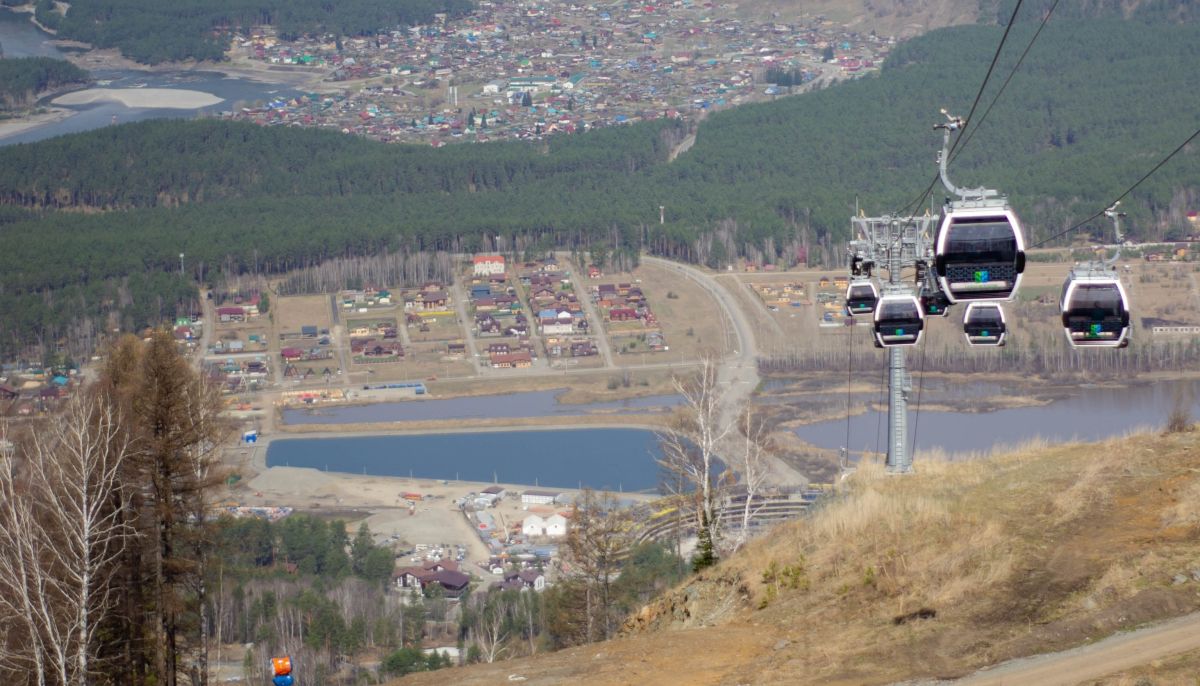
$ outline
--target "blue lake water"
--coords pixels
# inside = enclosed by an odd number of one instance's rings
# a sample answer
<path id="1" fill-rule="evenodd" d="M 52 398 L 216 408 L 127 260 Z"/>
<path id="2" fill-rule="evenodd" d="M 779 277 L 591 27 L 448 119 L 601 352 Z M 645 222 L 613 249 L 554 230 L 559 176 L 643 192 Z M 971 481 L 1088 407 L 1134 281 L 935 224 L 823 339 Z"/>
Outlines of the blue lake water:
<path id="1" fill-rule="evenodd" d="M 310 439 L 272 440 L 266 458 L 267 466 L 305 467 L 356 474 L 505 483 L 547 487 L 576 488 L 582 486 L 615 491 L 651 491 L 658 486 L 660 470 L 655 460 L 660 454 L 653 431 L 634 429 L 574 429 L 562 430 L 494 432 L 392 436 L 362 436 Z"/>
<path id="2" fill-rule="evenodd" d="M 98 81 L 111 81 L 105 88 L 122 88 L 143 87 L 192 90 L 206 92 L 222 99 L 220 103 L 207 107 L 186 109 L 150 108 L 131 108 L 115 102 L 103 102 L 74 106 L 59 106 L 76 112 L 63 120 L 1 138 L 0 145 L 30 142 L 65 134 L 84 131 L 119 123 L 126 123 L 155 118 L 191 118 L 233 109 L 238 104 L 294 97 L 299 91 L 276 85 L 226 77 L 217 71 L 199 72 L 168 72 L 156 73 L 133 70 L 91 70 L 91 77 Z M 53 37 L 42 32 L 30 23 L 27 15 L 0 9 L 0 44 L 6 57 L 24 57 L 35 56 L 63 58 L 64 54 L 51 41 Z"/>
<path id="3" fill-rule="evenodd" d="M 554 390 L 444 399 L 422 399 L 355 406 L 288 409 L 283 411 L 283 422 L 288 425 L 301 424 L 334 424 L 447 419 L 514 418 L 581 415 L 596 413 L 641 413 L 657 408 L 666 408 L 678 405 L 681 399 L 679 395 L 659 395 L 615 401 L 580 404 L 560 404 L 557 399 L 564 389 Z"/>
<path id="4" fill-rule="evenodd" d="M 918 414 L 912 397 L 909 404 L 910 433 L 915 429 L 916 458 L 922 449 L 936 448 L 949 453 L 987 452 L 998 448 L 1015 446 L 1037 438 L 1051 442 L 1100 440 L 1142 429 L 1161 430 L 1181 393 L 1194 418 L 1200 418 L 1200 405 L 1194 401 L 1200 397 L 1200 384 L 1193 382 L 1142 384 L 1127 388 L 1081 388 L 1077 394 L 1041 407 L 1016 408 L 979 413 L 938 412 L 923 410 Z M 867 451 L 886 452 L 887 415 L 871 411 L 851 418 L 849 422 L 849 447 L 852 455 Z M 845 418 L 798 427 L 795 432 L 802 440 L 822 448 L 836 449 L 847 444 L 847 422 Z"/>

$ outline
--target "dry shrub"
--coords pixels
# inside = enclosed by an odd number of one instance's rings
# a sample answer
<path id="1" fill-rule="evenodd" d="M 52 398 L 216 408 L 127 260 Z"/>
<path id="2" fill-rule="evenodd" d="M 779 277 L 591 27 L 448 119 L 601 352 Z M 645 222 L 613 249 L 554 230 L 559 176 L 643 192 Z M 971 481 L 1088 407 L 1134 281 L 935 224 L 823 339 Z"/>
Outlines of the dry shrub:
<path id="1" fill-rule="evenodd" d="M 1200 524 L 1200 479 L 1192 481 L 1189 485 L 1180 492 L 1177 502 L 1163 510 L 1162 521 L 1164 527 L 1179 526 L 1195 526 Z"/>

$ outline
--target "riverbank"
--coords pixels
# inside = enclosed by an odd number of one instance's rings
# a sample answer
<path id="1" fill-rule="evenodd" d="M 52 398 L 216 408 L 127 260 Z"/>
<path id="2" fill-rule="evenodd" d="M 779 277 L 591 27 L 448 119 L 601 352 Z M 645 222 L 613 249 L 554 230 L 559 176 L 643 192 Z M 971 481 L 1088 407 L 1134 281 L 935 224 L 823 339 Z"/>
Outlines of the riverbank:
<path id="1" fill-rule="evenodd" d="M 30 115 L 17 116 L 10 119 L 0 120 L 0 140 L 37 128 L 62 121 L 74 114 L 71 110 L 57 107 L 52 107 Z"/>
<path id="2" fill-rule="evenodd" d="M 331 84 L 322 82 L 329 73 L 328 69 L 285 65 L 273 65 L 232 56 L 226 61 L 198 61 L 170 62 L 153 65 L 142 64 L 123 56 L 117 49 L 98 49 L 76 41 L 53 41 L 57 45 L 77 49 L 83 48 L 84 52 L 69 52 L 65 57 L 77 66 L 92 71 L 139 71 L 148 73 L 199 72 L 218 72 L 229 78 L 242 79 L 303 90 L 341 90 Z"/>

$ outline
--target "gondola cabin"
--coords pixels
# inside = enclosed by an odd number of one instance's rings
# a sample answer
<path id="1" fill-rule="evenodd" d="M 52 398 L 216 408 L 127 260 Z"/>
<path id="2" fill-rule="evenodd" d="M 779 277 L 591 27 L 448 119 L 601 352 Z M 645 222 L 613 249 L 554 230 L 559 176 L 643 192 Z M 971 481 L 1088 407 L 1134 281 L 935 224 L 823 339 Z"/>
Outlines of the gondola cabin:
<path id="1" fill-rule="evenodd" d="M 920 300 L 921 306 L 926 317 L 938 316 L 943 317 L 948 317 L 951 305 L 949 298 L 941 290 L 929 293 L 928 292 L 920 296 Z"/>
<path id="2" fill-rule="evenodd" d="M 1025 246 L 1022 228 L 1014 212 L 1006 207 L 994 208 L 961 208 L 947 210 L 940 226 L 935 247 L 935 269 L 941 287 L 951 302 L 985 300 L 1011 300 L 1017 290 L 1025 264 Z"/>
<path id="3" fill-rule="evenodd" d="M 914 345 L 919 342 L 924 328 L 924 312 L 916 296 L 910 295 L 891 294 L 880 298 L 874 314 L 874 330 L 877 347 L 884 347 Z"/>
<path id="4" fill-rule="evenodd" d="M 996 303 L 971 303 L 964 314 L 963 327 L 966 338 L 970 345 L 979 346 L 1004 346 L 1006 338 L 1006 321 L 1003 309 Z"/>
<path id="5" fill-rule="evenodd" d="M 866 279 L 852 280 L 847 288 L 846 299 L 846 307 L 849 314 L 853 316 L 858 315 L 867 315 L 874 312 L 879 298 L 878 288 L 874 282 Z"/>
<path id="6" fill-rule="evenodd" d="M 1060 306 L 1062 322 L 1069 341 L 1073 347 L 1124 347 L 1128 345 L 1130 317 L 1128 297 L 1119 279 L 1114 275 L 1072 276 L 1064 285 Z"/>

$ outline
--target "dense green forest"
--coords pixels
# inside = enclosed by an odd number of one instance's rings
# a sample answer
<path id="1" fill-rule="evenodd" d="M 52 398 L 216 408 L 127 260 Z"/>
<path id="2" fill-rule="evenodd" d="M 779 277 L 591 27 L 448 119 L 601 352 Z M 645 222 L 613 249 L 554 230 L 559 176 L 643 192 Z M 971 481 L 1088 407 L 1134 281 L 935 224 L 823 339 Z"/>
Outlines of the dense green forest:
<path id="1" fill-rule="evenodd" d="M 669 150 L 686 132 L 679 123 L 656 122 L 540 141 L 432 148 L 384 145 L 332 133 L 215 122 L 151 121 L 0 149 L 0 202 L 10 206 L 0 224 L 7 251 L 1 253 L 0 346 L 59 336 L 80 316 L 140 306 L 139 316 L 170 307 L 173 290 L 132 291 L 127 299 L 101 300 L 124 275 L 174 272 L 184 251 L 194 277 L 207 278 L 215 271 L 280 272 L 337 257 L 379 252 L 468 251 L 503 244 L 512 250 L 600 246 L 610 251 L 639 250 L 718 266 L 734 255 L 791 263 L 799 255 L 836 260 L 856 200 L 870 213 L 897 211 L 918 198 L 934 177 L 939 106 L 966 115 L 1002 30 L 976 26 L 940 30 L 897 47 L 879 75 L 796 97 L 714 113 L 700 125 L 693 149 L 668 164 Z M 1026 223 L 1031 243 L 1044 239 L 1104 207 L 1194 131 L 1200 96 L 1188 65 L 1200 64 L 1200 46 L 1190 25 L 1092 20 L 1051 23 L 985 121 L 981 114 L 1037 27 L 1024 22 L 1014 27 L 976 121 L 977 132 L 952 163 L 952 177 L 962 186 L 985 184 L 1008 193 Z M 1185 213 L 1200 203 L 1200 158 L 1191 149 L 1178 156 L 1126 199 L 1131 237 L 1139 239 L 1174 238 L 1186 230 Z M 79 206 L 112 210 L 101 213 L 62 212 Z M 666 223 L 658 223 L 658 206 L 665 206 Z"/>
<path id="2" fill-rule="evenodd" d="M 34 103 L 39 93 L 68 85 L 88 82 L 90 78 L 88 72 L 65 60 L 40 57 L 26 57 L 24 58 L 0 58 L 0 113 L 10 110 L 26 108 Z"/>
<path id="3" fill-rule="evenodd" d="M 43 24 L 56 29 L 60 36 L 82 41 L 104 48 L 119 48 L 123 54 L 137 61 L 148 64 L 189 59 L 221 60 L 228 45 L 230 29 L 272 24 L 283 38 L 294 38 L 301 35 L 329 33 L 338 36 L 373 35 L 379 31 L 395 27 L 431 22 L 436 12 L 456 16 L 468 12 L 472 7 L 470 0 L 340 0 L 336 3 L 313 0 L 145 0 L 73 0 L 64 17 L 56 11 L 51 0 L 40 0 L 37 4 L 37 18 Z"/>

